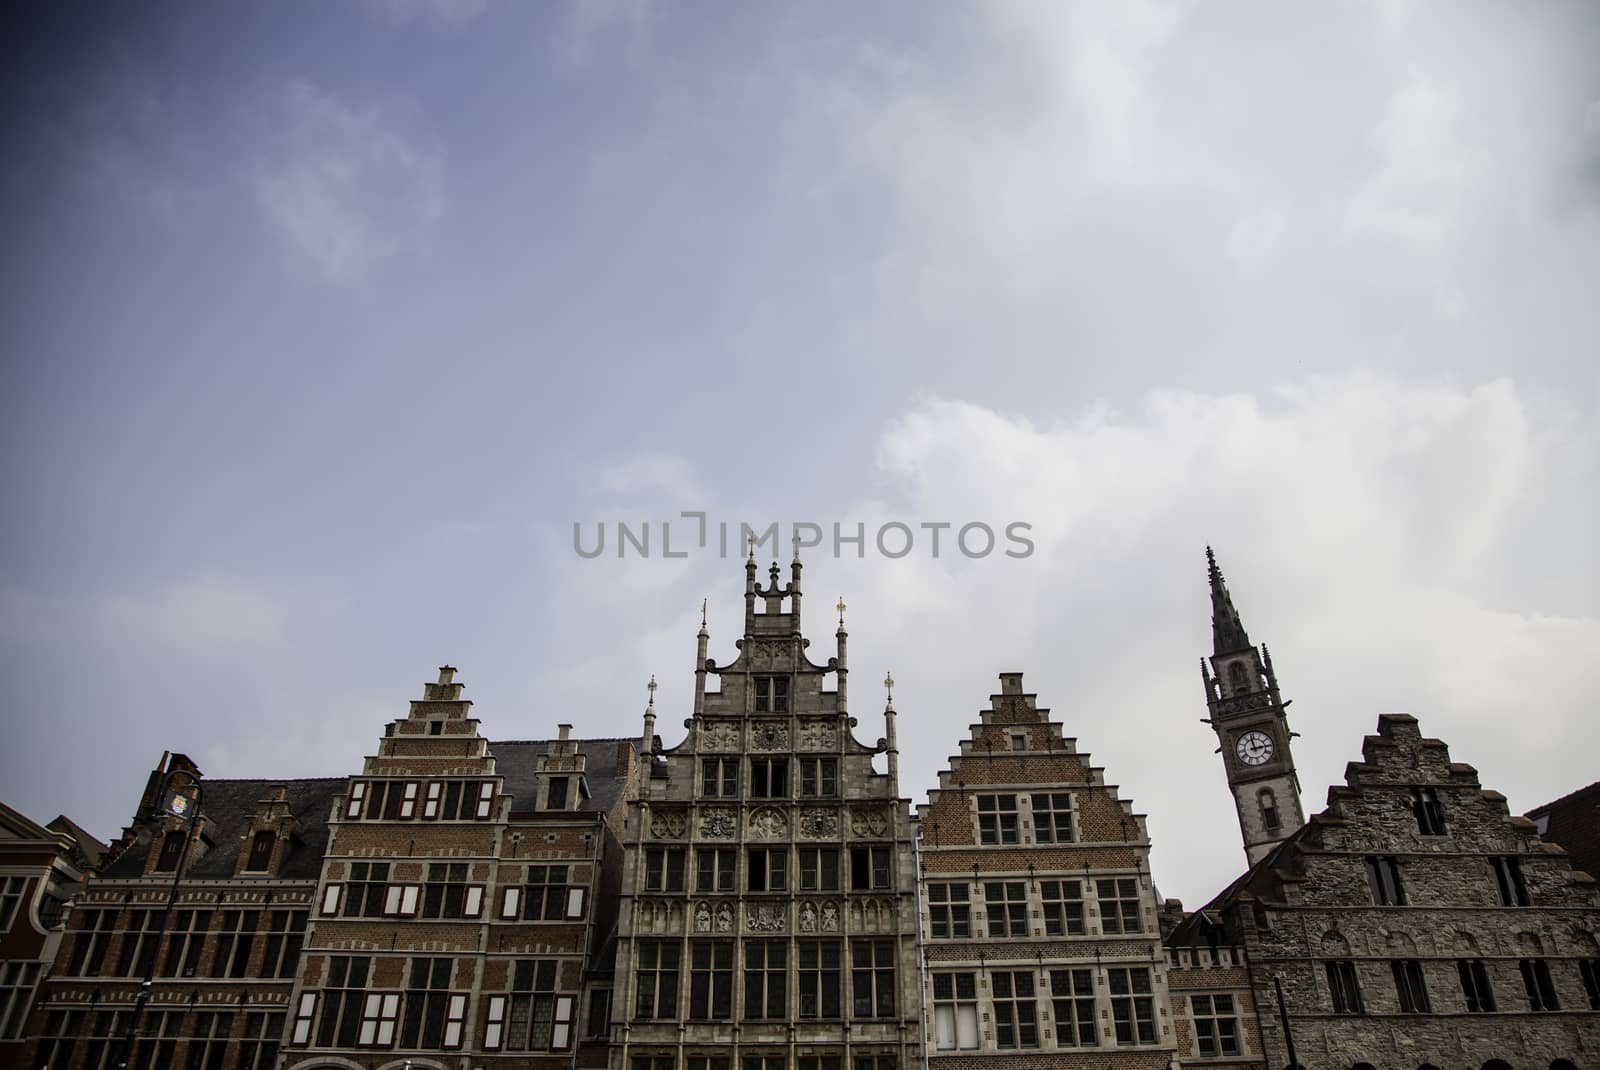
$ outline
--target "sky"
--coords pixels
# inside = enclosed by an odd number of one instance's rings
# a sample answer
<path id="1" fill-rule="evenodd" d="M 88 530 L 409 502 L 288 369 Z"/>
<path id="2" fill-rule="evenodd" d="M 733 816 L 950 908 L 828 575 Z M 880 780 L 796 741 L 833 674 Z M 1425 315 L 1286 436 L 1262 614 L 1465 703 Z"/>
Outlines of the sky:
<path id="1" fill-rule="evenodd" d="M 731 661 L 743 611 L 739 529 L 815 525 L 827 536 L 805 552 L 805 628 L 824 661 L 844 597 L 858 738 L 882 736 L 883 675 L 895 676 L 903 795 L 918 801 L 1011 671 L 1147 817 L 1159 890 L 1197 907 L 1240 871 L 1244 857 L 1196 666 L 1211 649 L 1204 546 L 1213 546 L 1252 639 L 1269 644 L 1287 698 L 1307 812 L 1319 810 L 1383 712 L 1409 712 L 1521 812 L 1599 778 L 1590 720 L 1600 688 L 1600 591 L 1593 549 L 1600 475 L 1600 12 L 1591 4 L 872 3 L 826 5 L 368 0 L 343 4 L 6 5 L 0 82 L 0 387 L 10 402 L 0 435 L 0 670 L 7 677 L 0 798 L 42 821 L 64 812 L 106 839 L 120 832 L 163 749 L 188 753 L 214 778 L 352 774 L 441 663 L 455 664 L 490 738 L 638 734 L 651 675 L 669 746 L 689 712 L 702 599 L 716 661 Z M 616 524 L 652 529 L 651 555 L 616 556 Z M 997 532 L 987 556 L 951 547 L 968 523 Z"/>

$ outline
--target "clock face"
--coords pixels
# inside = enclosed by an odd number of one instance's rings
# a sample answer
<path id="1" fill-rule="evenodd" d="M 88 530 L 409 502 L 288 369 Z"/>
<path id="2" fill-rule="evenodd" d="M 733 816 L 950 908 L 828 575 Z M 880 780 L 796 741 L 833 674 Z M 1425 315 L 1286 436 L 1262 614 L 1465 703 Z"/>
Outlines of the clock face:
<path id="1" fill-rule="evenodd" d="M 1252 730 L 1238 737 L 1235 748 L 1238 759 L 1244 764 L 1254 766 L 1263 764 L 1273 757 L 1274 745 L 1271 737 L 1262 731 Z"/>

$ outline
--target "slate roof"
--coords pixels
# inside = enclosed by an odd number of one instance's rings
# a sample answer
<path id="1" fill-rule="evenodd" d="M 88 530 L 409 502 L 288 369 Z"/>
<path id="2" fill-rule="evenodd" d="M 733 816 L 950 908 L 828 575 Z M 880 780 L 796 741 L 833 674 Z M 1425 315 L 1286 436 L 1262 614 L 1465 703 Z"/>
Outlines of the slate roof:
<path id="1" fill-rule="evenodd" d="M 586 759 L 585 778 L 591 797 L 580 801 L 579 810 L 598 812 L 610 811 L 616 804 L 626 787 L 626 776 L 618 771 L 617 762 L 619 744 L 637 744 L 634 738 L 573 739 Z M 531 812 L 535 804 L 535 788 L 538 760 L 547 754 L 552 740 L 489 741 L 489 749 L 496 761 L 496 772 L 504 778 L 504 790 L 513 797 L 513 813 Z"/>
<path id="2" fill-rule="evenodd" d="M 1532 820 L 1548 819 L 1541 837 L 1544 841 L 1556 843 L 1567 851 L 1572 869 L 1600 878 L 1600 781 L 1531 810 L 1525 816 Z"/>
<path id="3" fill-rule="evenodd" d="M 108 845 L 99 840 L 65 815 L 59 815 L 45 826 L 51 831 L 66 835 L 73 840 L 86 865 L 92 869 L 99 866 L 103 857 L 108 850 Z"/>
<path id="4" fill-rule="evenodd" d="M 328 841 L 328 820 L 334 795 L 344 790 L 347 777 L 306 779 L 204 779 L 201 811 L 213 824 L 209 851 L 188 867 L 186 876 L 191 879 L 232 879 L 244 835 L 271 786 L 284 786 L 289 809 L 301 823 L 295 845 L 273 879 L 286 880 L 317 880 Z M 158 843 L 158 839 L 150 844 L 133 844 L 98 875 L 102 879 L 127 879 L 142 876 L 149 850 Z M 257 874 L 237 878 L 244 880 L 266 880 Z"/>

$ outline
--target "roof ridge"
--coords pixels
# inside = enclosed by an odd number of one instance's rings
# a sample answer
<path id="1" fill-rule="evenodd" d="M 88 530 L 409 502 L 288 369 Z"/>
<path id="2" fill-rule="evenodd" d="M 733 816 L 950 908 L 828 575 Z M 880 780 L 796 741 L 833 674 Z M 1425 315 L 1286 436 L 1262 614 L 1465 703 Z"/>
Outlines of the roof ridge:
<path id="1" fill-rule="evenodd" d="M 1522 816 L 1529 816 L 1552 808 L 1575 798 L 1587 792 L 1600 788 L 1600 780 L 1572 791 L 1565 795 L 1530 809 Z"/>

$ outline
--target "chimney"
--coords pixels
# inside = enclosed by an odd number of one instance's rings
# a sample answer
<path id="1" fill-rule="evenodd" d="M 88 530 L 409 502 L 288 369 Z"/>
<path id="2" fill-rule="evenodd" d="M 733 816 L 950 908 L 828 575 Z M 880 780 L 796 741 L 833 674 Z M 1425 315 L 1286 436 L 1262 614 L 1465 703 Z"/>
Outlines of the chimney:
<path id="1" fill-rule="evenodd" d="M 558 739 L 561 741 L 569 741 L 572 727 L 571 724 L 558 724 Z"/>
<path id="2" fill-rule="evenodd" d="M 617 743 L 616 762 L 617 776 L 624 778 L 630 777 L 633 773 L 635 753 L 634 744 L 630 741 L 622 741 Z"/>

